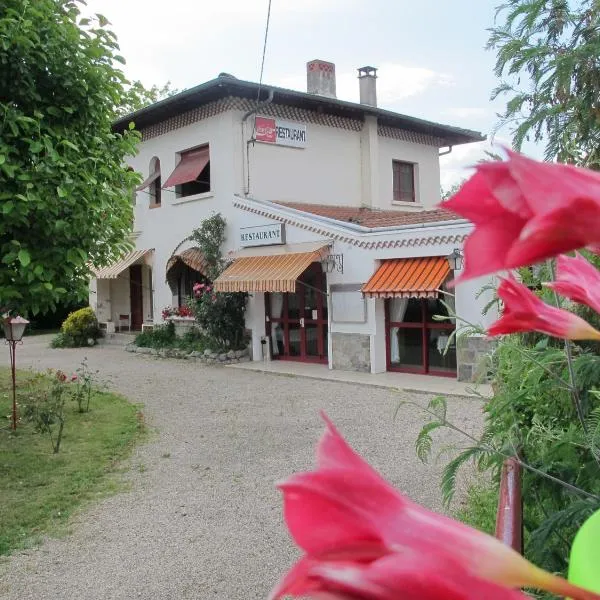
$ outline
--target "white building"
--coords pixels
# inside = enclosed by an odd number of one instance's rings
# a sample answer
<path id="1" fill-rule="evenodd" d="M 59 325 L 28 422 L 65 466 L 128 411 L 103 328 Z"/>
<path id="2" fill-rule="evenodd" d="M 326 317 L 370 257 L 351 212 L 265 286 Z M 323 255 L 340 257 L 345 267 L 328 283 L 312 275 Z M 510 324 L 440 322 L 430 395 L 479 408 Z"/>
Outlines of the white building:
<path id="1" fill-rule="evenodd" d="M 262 360 L 265 339 L 270 340 L 273 359 L 323 362 L 334 368 L 372 371 L 402 370 L 470 378 L 483 339 L 465 342 L 458 365 L 454 343 L 443 353 L 454 323 L 434 320 L 433 315 L 444 313 L 439 290 L 453 277 L 446 257 L 461 246 L 472 225 L 435 207 L 440 198 L 440 156 L 457 145 L 483 140 L 480 134 L 379 109 L 376 105 L 376 69 L 369 67 L 359 68 L 360 104 L 341 101 L 335 98 L 335 66 L 329 62 L 313 61 L 307 64 L 308 93 L 245 82 L 226 74 L 125 117 L 114 125 L 118 131 L 133 121 L 143 135 L 138 154 L 129 163 L 146 178 L 136 194 L 134 234 L 136 251 L 101 272 L 91 283 L 90 299 L 100 321 L 130 320 L 133 330 L 146 322 L 160 322 L 162 307 L 184 302 L 194 282 L 202 277 L 202 256 L 186 238 L 208 216 L 219 211 L 227 221 L 226 249 L 233 263 L 215 283 L 216 290 L 249 292 L 246 322 L 252 334 L 253 359 Z M 482 281 L 460 285 L 447 300 L 455 303 L 458 315 L 472 322 L 482 322 L 481 310 L 486 298 L 475 298 Z"/>

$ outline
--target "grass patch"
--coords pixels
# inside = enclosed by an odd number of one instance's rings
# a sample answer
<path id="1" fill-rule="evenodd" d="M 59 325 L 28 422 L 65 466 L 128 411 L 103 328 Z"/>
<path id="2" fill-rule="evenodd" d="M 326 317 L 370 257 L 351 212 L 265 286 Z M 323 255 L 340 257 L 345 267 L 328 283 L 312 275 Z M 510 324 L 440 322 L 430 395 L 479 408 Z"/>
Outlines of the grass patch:
<path id="1" fill-rule="evenodd" d="M 456 512 L 457 519 L 481 531 L 494 535 L 498 500 L 498 488 L 492 485 L 486 486 L 480 483 L 478 483 L 469 487 L 466 499 L 461 503 L 461 507 Z"/>
<path id="2" fill-rule="evenodd" d="M 17 549 L 33 546 L 40 541 L 43 535 L 57 535 L 63 532 L 70 516 L 85 502 L 118 491 L 123 484 L 115 474 L 120 460 L 127 456 L 134 444 L 144 434 L 143 417 L 138 408 L 117 394 L 93 391 L 89 413 L 77 413 L 77 403 L 69 400 L 65 410 L 66 418 L 63 440 L 59 454 L 53 454 L 49 436 L 36 433 L 32 423 L 20 421 L 16 433 L 11 432 L 7 419 L 0 429 L 0 555 L 7 555 Z M 8 369 L 0 367 L 0 416 L 8 415 L 11 411 L 11 398 Z M 37 390 L 41 393 L 48 382 L 47 378 L 36 378 L 31 372 L 18 372 L 18 386 L 29 394 Z"/>

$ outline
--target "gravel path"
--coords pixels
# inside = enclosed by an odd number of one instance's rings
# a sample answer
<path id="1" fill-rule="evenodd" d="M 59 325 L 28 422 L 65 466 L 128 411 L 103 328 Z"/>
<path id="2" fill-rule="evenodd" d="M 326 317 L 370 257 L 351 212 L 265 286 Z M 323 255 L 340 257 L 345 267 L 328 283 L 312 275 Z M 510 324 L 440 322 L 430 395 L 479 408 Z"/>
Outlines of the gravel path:
<path id="1" fill-rule="evenodd" d="M 432 508 L 440 509 L 439 465 L 424 466 L 415 458 L 414 441 L 423 417 L 414 407 L 402 406 L 395 422 L 392 418 L 400 396 L 390 390 L 272 375 L 131 354 L 114 345 L 84 350 L 49 350 L 47 337 L 27 338 L 18 355 L 19 367 L 75 369 L 84 355 L 110 386 L 135 402 L 143 403 L 147 422 L 159 432 L 134 452 L 130 462 L 131 489 L 88 508 L 77 517 L 70 537 L 47 540 L 40 548 L 17 554 L 0 564 L 0 597 L 12 600 L 97 600 L 142 598 L 152 600 L 212 598 L 242 600 L 265 598 L 272 585 L 297 556 L 282 521 L 280 497 L 273 483 L 295 471 L 312 468 L 314 446 L 323 428 L 317 413 L 323 407 L 353 445 L 389 479 L 412 498 Z M 471 431 L 479 429 L 481 418 L 477 400 L 452 398 L 450 416 Z M 415 395 L 411 399 L 426 403 L 427 396 Z M 453 441 L 447 433 L 441 443 Z"/>

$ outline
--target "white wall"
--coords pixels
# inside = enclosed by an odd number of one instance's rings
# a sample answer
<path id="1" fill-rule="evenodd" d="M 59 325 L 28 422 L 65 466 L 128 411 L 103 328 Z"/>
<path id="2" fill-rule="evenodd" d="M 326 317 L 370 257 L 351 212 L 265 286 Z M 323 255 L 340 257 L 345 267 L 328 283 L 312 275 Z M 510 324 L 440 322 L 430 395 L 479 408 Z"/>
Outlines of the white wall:
<path id="1" fill-rule="evenodd" d="M 262 143 L 251 144 L 249 148 L 250 180 L 250 195 L 263 200 L 334 205 L 361 206 L 361 165 L 360 132 L 307 123 L 307 144 L 305 148 L 292 148 Z"/>
<path id="2" fill-rule="evenodd" d="M 416 203 L 426 208 L 433 208 L 440 200 L 440 183 L 439 150 L 435 147 L 403 141 L 379 135 L 379 147 L 378 151 L 379 163 L 379 190 L 380 198 L 379 203 L 380 207 L 404 209 L 414 207 L 414 203 L 393 203 L 393 180 L 392 161 L 397 160 L 415 163 Z"/>

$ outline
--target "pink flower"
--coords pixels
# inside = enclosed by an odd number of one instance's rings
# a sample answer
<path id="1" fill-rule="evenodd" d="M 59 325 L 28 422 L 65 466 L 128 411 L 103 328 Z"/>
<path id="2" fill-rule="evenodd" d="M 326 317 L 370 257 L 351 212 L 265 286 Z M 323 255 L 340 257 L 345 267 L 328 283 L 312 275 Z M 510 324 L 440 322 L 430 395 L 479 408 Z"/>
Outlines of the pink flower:
<path id="1" fill-rule="evenodd" d="M 582 256 L 576 252 L 575 258 L 562 255 L 557 258 L 557 274 L 555 282 L 548 283 L 544 284 L 558 293 L 574 301 L 589 306 L 600 314 L 600 272 Z"/>
<path id="2" fill-rule="evenodd" d="M 77 381 L 78 378 L 77 375 L 73 374 L 71 377 L 71 382 L 73 382 Z"/>
<path id="3" fill-rule="evenodd" d="M 525 286 L 511 278 L 502 280 L 498 289 L 498 294 L 504 304 L 502 316 L 487 330 L 490 336 L 519 332 L 536 331 L 555 337 L 575 340 L 586 339 L 600 339 L 600 332 L 595 329 L 584 320 L 568 311 L 550 306 L 543 301 Z"/>
<path id="4" fill-rule="evenodd" d="M 532 264 L 561 253 L 588 246 L 600 245 L 600 174 L 568 165 L 538 162 L 508 150 L 508 161 L 477 164 L 475 175 L 463 185 L 457 194 L 440 205 L 472 221 L 476 228 L 465 243 L 465 269 L 459 281 L 495 272 Z"/>
<path id="5" fill-rule="evenodd" d="M 305 554 L 281 581 L 270 596 L 272 600 L 288 596 L 317 598 L 331 600 L 397 600 L 471 600 L 476 598 L 515 600 L 526 596 L 509 588 L 524 586 L 537 587 L 578 600 L 600 598 L 536 567 L 510 548 L 494 538 L 444 516 L 433 513 L 410 501 L 387 483 L 375 470 L 351 449 L 326 416 L 327 428 L 317 450 L 318 467 L 315 471 L 296 474 L 279 486 L 283 493 L 285 519 L 292 537 Z"/>

